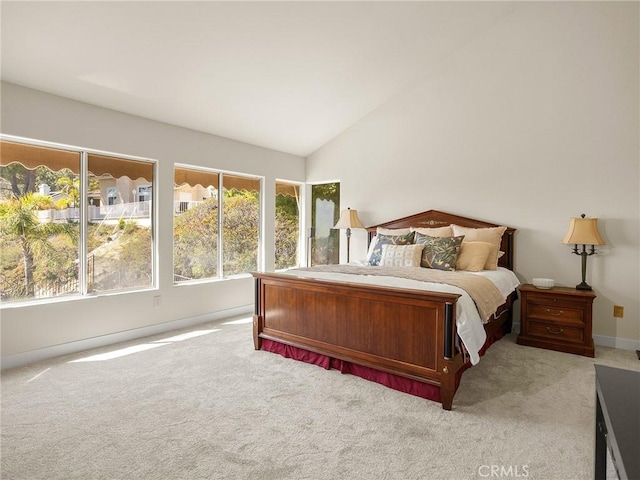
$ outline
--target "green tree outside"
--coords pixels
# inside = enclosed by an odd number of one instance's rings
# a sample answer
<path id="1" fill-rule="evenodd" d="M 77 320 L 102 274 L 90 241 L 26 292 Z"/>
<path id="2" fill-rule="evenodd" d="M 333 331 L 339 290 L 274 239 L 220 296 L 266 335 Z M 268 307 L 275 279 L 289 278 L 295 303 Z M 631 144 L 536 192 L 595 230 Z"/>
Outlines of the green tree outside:
<path id="1" fill-rule="evenodd" d="M 52 202 L 49 197 L 29 192 L 17 198 L 6 200 L 0 203 L 0 232 L 2 236 L 2 246 L 20 245 L 22 255 L 23 285 L 13 284 L 13 291 L 7 292 L 3 290 L 3 296 L 16 297 L 33 297 L 35 293 L 35 270 L 36 260 L 47 260 L 40 277 L 55 276 L 61 272 L 47 273 L 47 268 L 57 263 L 68 270 L 69 266 L 63 257 L 67 256 L 65 251 L 77 244 L 78 234 L 78 225 L 73 223 L 40 223 L 37 213 L 39 206 Z M 19 265 L 12 266 L 3 264 L 3 273 L 15 279 L 15 273 L 19 269 Z M 59 236 L 66 236 L 71 242 L 57 247 L 53 240 Z M 74 256 L 77 258 L 77 249 Z"/>

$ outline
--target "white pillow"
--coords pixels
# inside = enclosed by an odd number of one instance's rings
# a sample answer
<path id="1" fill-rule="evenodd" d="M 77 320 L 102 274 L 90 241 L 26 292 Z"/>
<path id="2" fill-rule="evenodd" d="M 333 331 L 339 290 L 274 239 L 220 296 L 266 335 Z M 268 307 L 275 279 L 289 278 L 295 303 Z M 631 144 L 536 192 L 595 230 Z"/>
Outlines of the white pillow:
<path id="1" fill-rule="evenodd" d="M 424 245 L 415 244 L 409 245 L 402 245 L 384 244 L 382 247 L 382 254 L 379 266 L 419 267 L 420 265 L 422 252 Z"/>
<path id="2" fill-rule="evenodd" d="M 433 237 L 449 237 L 454 236 L 451 226 L 445 226 L 441 227 L 435 227 L 425 228 L 411 227 L 411 231 L 417 232 L 421 234 L 426 235 Z"/>
<path id="3" fill-rule="evenodd" d="M 391 235 L 396 236 L 405 235 L 411 232 L 411 228 L 400 228 L 396 229 L 388 228 L 377 227 L 377 234 L 387 235 Z"/>

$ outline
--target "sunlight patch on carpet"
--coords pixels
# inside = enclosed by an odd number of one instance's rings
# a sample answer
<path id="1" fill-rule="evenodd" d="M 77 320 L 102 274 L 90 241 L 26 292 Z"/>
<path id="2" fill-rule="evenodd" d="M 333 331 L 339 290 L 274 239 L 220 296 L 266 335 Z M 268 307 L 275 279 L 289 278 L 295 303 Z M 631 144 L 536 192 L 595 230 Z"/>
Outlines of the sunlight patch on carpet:
<path id="1" fill-rule="evenodd" d="M 252 323 L 253 320 L 252 317 L 246 317 L 248 318 L 244 318 L 236 320 L 223 323 L 225 325 L 234 325 L 247 324 Z"/>
<path id="2" fill-rule="evenodd" d="M 215 332 L 220 331 L 220 329 L 211 329 L 207 330 L 198 330 L 177 335 L 167 338 L 120 349 L 114 350 L 110 352 L 88 356 L 83 358 L 71 361 L 69 363 L 103 361 L 121 357 L 162 346 L 198 337 Z"/>
<path id="3" fill-rule="evenodd" d="M 40 377 L 40 376 L 44 374 L 52 368 L 50 367 L 48 368 L 47 368 L 43 371 L 33 377 L 26 382 L 29 383 L 35 380 Z"/>
<path id="4" fill-rule="evenodd" d="M 103 361 L 121 357 L 135 353 L 170 344 L 168 343 L 152 343 L 154 344 L 147 343 L 108 352 L 101 354 L 94 355 L 71 361 L 68 363 Z"/>
<path id="5" fill-rule="evenodd" d="M 217 329 L 213 329 L 209 330 L 199 330 L 186 333 L 178 335 L 164 339 L 155 341 L 152 343 L 166 343 L 183 341 L 188 339 L 197 337 L 215 332 L 221 330 Z"/>

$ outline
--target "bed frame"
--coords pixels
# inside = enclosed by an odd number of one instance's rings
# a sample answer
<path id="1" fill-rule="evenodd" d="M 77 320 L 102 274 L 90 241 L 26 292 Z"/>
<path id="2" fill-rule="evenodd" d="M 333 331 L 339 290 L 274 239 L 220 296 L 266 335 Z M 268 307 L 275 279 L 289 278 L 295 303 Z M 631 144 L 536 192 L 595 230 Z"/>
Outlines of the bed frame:
<path id="1" fill-rule="evenodd" d="M 254 346 L 256 350 L 263 348 L 263 343 L 276 344 L 299 351 L 321 355 L 376 372 L 382 372 L 397 378 L 424 384 L 437 393 L 427 398 L 441 402 L 444 409 L 451 410 L 462 372 L 471 365 L 458 347 L 456 328 L 456 302 L 459 295 L 349 283 L 299 277 L 289 274 L 255 273 L 255 314 L 253 318 Z M 499 225 L 432 210 L 367 228 L 370 241 L 378 228 L 437 227 L 453 224 L 474 228 L 493 227 Z M 515 292 L 485 326 L 487 333 L 487 341 L 480 354 L 495 340 L 511 329 L 513 301 L 517 298 Z M 513 228 L 508 228 L 503 235 L 501 249 L 505 254 L 498 260 L 501 266 L 513 269 Z"/>

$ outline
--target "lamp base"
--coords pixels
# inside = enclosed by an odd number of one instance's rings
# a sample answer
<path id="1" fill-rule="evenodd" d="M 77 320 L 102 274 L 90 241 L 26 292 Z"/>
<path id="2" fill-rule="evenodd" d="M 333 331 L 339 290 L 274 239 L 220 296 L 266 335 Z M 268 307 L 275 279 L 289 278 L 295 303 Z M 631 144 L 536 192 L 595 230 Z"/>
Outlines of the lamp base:
<path id="1" fill-rule="evenodd" d="M 578 290 L 582 290 L 591 291 L 592 289 L 592 287 L 585 282 L 584 281 L 575 287 Z"/>

